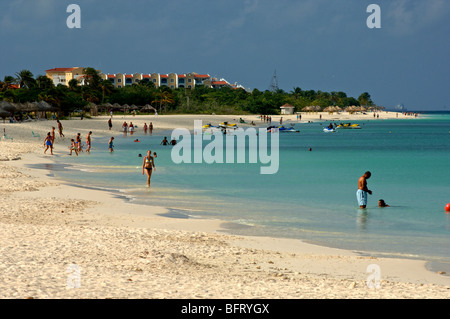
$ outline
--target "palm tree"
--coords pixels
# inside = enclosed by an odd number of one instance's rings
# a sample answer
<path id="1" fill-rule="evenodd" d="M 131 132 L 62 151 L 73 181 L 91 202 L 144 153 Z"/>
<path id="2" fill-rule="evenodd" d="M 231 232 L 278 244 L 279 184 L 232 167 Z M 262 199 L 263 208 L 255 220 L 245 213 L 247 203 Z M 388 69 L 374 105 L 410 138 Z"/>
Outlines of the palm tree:
<path id="1" fill-rule="evenodd" d="M 32 72 L 28 70 L 21 70 L 20 72 L 16 73 L 18 84 L 19 82 L 19 87 L 22 88 L 27 87 L 25 88 L 30 88 L 36 85 L 36 80 L 35 80 Z"/>
<path id="2" fill-rule="evenodd" d="M 106 94 L 110 94 L 113 91 L 114 87 L 114 86 L 111 81 L 107 80 L 102 80 L 104 81 L 101 81 L 100 85 L 102 92 L 102 97 L 101 104 L 104 104 L 105 96 Z"/>
<path id="3" fill-rule="evenodd" d="M 157 93 L 156 98 L 152 103 L 159 103 L 159 112 L 161 112 L 162 106 L 164 103 L 165 113 L 167 110 L 167 104 L 172 104 L 175 102 L 172 95 L 169 91 L 167 91 L 159 90 L 161 91 Z"/>
<path id="4" fill-rule="evenodd" d="M 4 92 L 5 91 L 11 86 L 9 85 L 15 84 L 17 81 L 17 79 L 11 76 L 5 76 L 3 81 L 1 85 L 0 86 L 0 91 Z"/>
<path id="5" fill-rule="evenodd" d="M 38 75 L 36 79 L 37 86 L 41 89 L 48 89 L 53 87 L 53 81 L 49 78 L 48 77 L 43 75 Z"/>
<path id="6" fill-rule="evenodd" d="M 78 80 L 76 79 L 72 79 L 68 82 L 68 86 L 71 91 L 76 91 L 78 87 Z"/>

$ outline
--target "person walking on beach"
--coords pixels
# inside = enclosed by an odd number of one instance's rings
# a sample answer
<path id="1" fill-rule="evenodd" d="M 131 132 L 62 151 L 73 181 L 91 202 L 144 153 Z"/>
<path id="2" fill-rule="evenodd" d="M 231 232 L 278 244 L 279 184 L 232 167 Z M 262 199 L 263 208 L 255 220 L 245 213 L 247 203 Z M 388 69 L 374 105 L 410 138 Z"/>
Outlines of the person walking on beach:
<path id="1" fill-rule="evenodd" d="M 111 117 L 108 121 L 108 126 L 110 131 L 112 127 L 112 122 Z"/>
<path id="2" fill-rule="evenodd" d="M 54 145 L 55 137 L 55 127 L 52 127 L 51 135 L 52 139 L 52 145 Z"/>
<path id="3" fill-rule="evenodd" d="M 82 152 L 81 139 L 81 133 L 77 133 L 76 139 L 77 149 L 80 154 Z"/>
<path id="4" fill-rule="evenodd" d="M 58 126 L 60 137 L 64 137 L 64 134 L 62 133 L 63 131 L 63 127 L 59 120 L 57 120 Z"/>
<path id="5" fill-rule="evenodd" d="M 361 209 L 365 209 L 367 205 L 367 194 L 372 194 L 372 191 L 367 188 L 367 181 L 371 176 L 371 172 L 367 171 L 359 178 L 358 183 L 358 189 L 356 193 L 357 200 L 359 205 Z"/>
<path id="6" fill-rule="evenodd" d="M 51 153 L 52 156 L 53 154 L 53 150 L 52 137 L 50 132 L 49 131 L 44 141 L 44 146 L 46 146 L 46 149 L 44 150 L 44 154 L 46 154 L 46 152 L 50 147 Z"/>
<path id="7" fill-rule="evenodd" d="M 90 153 L 91 145 L 91 137 L 92 131 L 91 131 L 87 134 L 86 141 L 87 146 L 86 153 Z"/>
<path id="8" fill-rule="evenodd" d="M 148 150 L 147 154 L 148 155 L 144 157 L 143 162 L 142 170 L 142 174 L 146 173 L 147 175 L 147 187 L 150 187 L 150 181 L 153 169 L 154 170 L 155 170 L 154 159 L 152 156 L 151 150 Z"/>
<path id="9" fill-rule="evenodd" d="M 69 146 L 70 153 L 68 154 L 71 155 L 72 155 L 72 152 L 75 151 L 75 152 L 78 157 L 78 152 L 75 140 L 73 139 L 71 139 L 71 146 Z"/>
<path id="10" fill-rule="evenodd" d="M 144 130 L 144 134 L 147 134 L 148 127 L 145 121 L 143 128 Z"/>
<path id="11" fill-rule="evenodd" d="M 111 137 L 108 143 L 108 148 L 110 152 L 113 152 L 114 144 L 113 146 L 114 137 Z"/>
<path id="12" fill-rule="evenodd" d="M 151 135 L 153 130 L 153 126 L 152 122 L 150 122 L 149 127 L 149 132 Z"/>

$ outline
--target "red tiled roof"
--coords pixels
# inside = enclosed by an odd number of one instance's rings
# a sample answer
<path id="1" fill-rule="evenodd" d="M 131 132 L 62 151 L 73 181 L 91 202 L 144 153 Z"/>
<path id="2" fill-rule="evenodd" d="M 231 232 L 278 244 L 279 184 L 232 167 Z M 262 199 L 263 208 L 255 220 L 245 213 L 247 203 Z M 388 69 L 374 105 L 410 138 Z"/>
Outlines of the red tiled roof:
<path id="1" fill-rule="evenodd" d="M 52 69 L 46 70 L 46 72 L 64 72 L 71 71 L 77 68 L 54 68 Z"/>
<path id="2" fill-rule="evenodd" d="M 197 78 L 208 78 L 211 77 L 207 74 L 195 74 L 194 76 Z"/>
<path id="3" fill-rule="evenodd" d="M 216 81 L 212 82 L 212 85 L 225 85 L 229 84 L 225 81 Z"/>
<path id="4" fill-rule="evenodd" d="M 17 84 L 11 84 L 7 87 L 10 89 L 18 89 L 21 87 Z"/>
<path id="5" fill-rule="evenodd" d="M 186 78 L 186 75 L 184 74 L 180 74 L 179 73 L 178 78 Z"/>
<path id="6" fill-rule="evenodd" d="M 115 75 L 113 74 L 108 74 L 107 77 L 110 78 L 115 78 Z"/>
<path id="7" fill-rule="evenodd" d="M 145 74 L 144 73 L 143 78 L 151 78 L 151 75 L 149 74 Z"/>
<path id="8" fill-rule="evenodd" d="M 168 78 L 168 75 L 166 74 L 161 74 L 160 77 L 163 78 Z"/>
<path id="9" fill-rule="evenodd" d="M 133 78 L 133 75 L 131 74 L 127 74 L 126 73 L 125 78 Z"/>

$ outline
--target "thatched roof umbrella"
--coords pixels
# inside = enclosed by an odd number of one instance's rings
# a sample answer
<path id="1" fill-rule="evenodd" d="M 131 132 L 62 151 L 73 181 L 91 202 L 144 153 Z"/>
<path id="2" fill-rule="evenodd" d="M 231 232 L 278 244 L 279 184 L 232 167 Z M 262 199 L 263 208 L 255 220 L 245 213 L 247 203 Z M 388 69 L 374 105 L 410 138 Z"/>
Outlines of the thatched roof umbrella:
<path id="1" fill-rule="evenodd" d="M 99 105 L 99 109 L 102 110 L 104 110 L 106 112 L 108 110 L 113 109 L 113 105 L 110 103 L 106 103 Z"/>
<path id="2" fill-rule="evenodd" d="M 33 111 L 39 111 L 39 106 L 37 102 L 27 102 L 28 108 L 32 110 Z"/>
<path id="3" fill-rule="evenodd" d="M 112 105 L 113 109 L 121 109 L 122 108 L 120 104 L 116 103 L 115 103 Z"/>
<path id="4" fill-rule="evenodd" d="M 98 107 L 95 103 L 91 102 L 90 102 L 86 105 L 85 105 L 83 109 L 87 111 L 91 111 L 92 112 L 98 109 Z"/>
<path id="5" fill-rule="evenodd" d="M 5 120 L 6 118 L 11 116 L 11 113 L 0 107 L 0 117 L 3 118 L 3 123 L 5 123 Z"/>
<path id="6" fill-rule="evenodd" d="M 143 111 L 152 111 L 156 112 L 157 110 L 157 109 L 149 104 L 147 104 L 139 110 L 142 112 Z"/>
<path id="7" fill-rule="evenodd" d="M 0 117 L 5 118 L 11 116 L 11 112 L 8 111 L 0 107 Z"/>
<path id="8" fill-rule="evenodd" d="M 43 112 L 56 110 L 56 108 L 47 102 L 42 100 L 43 101 L 41 101 L 37 103 L 39 110 L 39 111 L 43 111 Z"/>
<path id="9" fill-rule="evenodd" d="M 355 112 L 359 111 L 359 108 L 353 105 L 352 106 L 348 106 L 343 110 L 349 112 L 351 114 Z"/>
<path id="10" fill-rule="evenodd" d="M 366 107 L 361 106 L 359 108 L 358 106 L 358 111 L 359 111 L 363 112 L 368 110 L 365 108 Z"/>
<path id="11" fill-rule="evenodd" d="M 329 106 L 323 109 L 324 112 L 332 113 L 336 111 L 335 107 L 333 106 Z"/>
<path id="12" fill-rule="evenodd" d="M 0 102 L 0 108 L 8 112 L 13 113 L 17 111 L 17 109 L 15 105 L 9 102 L 3 100 L 3 101 Z"/>

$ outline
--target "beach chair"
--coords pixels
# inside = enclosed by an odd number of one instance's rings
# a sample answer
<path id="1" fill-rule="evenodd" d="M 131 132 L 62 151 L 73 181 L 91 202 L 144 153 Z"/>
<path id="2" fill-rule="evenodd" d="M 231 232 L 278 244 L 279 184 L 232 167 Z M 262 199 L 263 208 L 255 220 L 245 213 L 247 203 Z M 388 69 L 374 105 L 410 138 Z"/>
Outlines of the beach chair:
<path id="1" fill-rule="evenodd" d="M 34 133 L 34 131 L 32 131 L 32 136 L 35 137 L 40 137 L 40 134 L 38 133 Z"/>
<path id="2" fill-rule="evenodd" d="M 6 134 L 3 135 L 3 139 L 6 139 L 4 140 L 11 139 L 9 140 L 13 141 L 13 137 L 11 137 Z"/>

